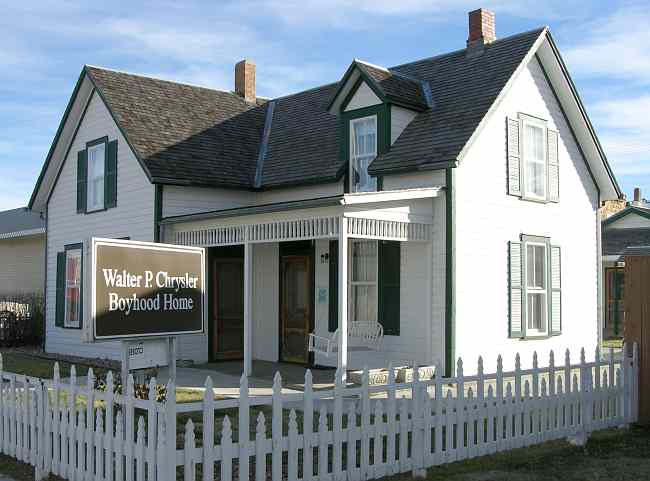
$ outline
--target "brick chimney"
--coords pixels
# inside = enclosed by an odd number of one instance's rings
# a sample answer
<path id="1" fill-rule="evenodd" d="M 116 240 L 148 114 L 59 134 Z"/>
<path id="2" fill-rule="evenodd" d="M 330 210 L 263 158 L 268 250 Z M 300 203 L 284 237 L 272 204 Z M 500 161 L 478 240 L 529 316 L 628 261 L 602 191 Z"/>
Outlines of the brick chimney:
<path id="1" fill-rule="evenodd" d="M 242 97 L 248 102 L 253 103 L 256 101 L 256 95 L 255 64 L 246 58 L 235 65 L 235 92 Z"/>
<path id="2" fill-rule="evenodd" d="M 496 40 L 495 25 L 495 14 L 488 10 L 481 8 L 470 12 L 469 13 L 469 35 L 467 41 L 467 45 L 468 49 L 474 49 L 491 43 Z"/>

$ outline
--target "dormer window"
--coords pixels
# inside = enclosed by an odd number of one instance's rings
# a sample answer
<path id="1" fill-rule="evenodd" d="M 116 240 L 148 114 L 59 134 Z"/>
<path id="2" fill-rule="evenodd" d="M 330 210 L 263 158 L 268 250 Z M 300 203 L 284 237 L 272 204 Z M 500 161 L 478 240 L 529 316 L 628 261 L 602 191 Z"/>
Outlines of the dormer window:
<path id="1" fill-rule="evenodd" d="M 368 174 L 368 167 L 377 154 L 377 115 L 364 117 L 350 120 L 350 180 L 352 192 L 372 192 L 377 190 L 377 179 Z"/>

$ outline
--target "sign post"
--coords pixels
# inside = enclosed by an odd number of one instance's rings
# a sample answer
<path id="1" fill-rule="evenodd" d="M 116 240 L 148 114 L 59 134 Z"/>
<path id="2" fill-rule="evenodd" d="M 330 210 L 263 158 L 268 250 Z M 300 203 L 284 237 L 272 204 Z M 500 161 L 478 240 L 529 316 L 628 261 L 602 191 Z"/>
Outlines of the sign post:
<path id="1" fill-rule="evenodd" d="M 204 248 L 110 239 L 93 238 L 91 280 L 92 293 L 91 308 L 94 341 L 122 340 L 122 382 L 125 387 L 131 367 L 142 368 L 155 357 L 145 351 L 148 344 L 145 340 L 161 340 L 166 346 L 170 380 L 176 381 L 177 336 L 203 333 L 206 313 L 205 304 L 205 253 Z M 140 341 L 140 345 L 133 347 L 133 341 Z"/>

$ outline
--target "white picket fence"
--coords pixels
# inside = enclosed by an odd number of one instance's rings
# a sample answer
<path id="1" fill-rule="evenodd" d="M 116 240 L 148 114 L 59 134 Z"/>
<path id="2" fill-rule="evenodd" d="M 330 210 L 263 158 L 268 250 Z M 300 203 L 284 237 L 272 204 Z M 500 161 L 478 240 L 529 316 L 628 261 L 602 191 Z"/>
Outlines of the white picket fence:
<path id="1" fill-rule="evenodd" d="M 463 376 L 463 361 L 459 360 L 455 377 L 420 380 L 417 368 L 410 383 L 395 383 L 395 369 L 389 369 L 387 385 L 369 385 L 367 370 L 361 386 L 346 386 L 337 372 L 334 390 L 314 391 L 310 372 L 306 371 L 304 393 L 283 393 L 280 375 L 276 373 L 272 396 L 249 396 L 248 379 L 242 375 L 239 398 L 214 400 L 211 378 L 206 379 L 206 393 L 201 403 L 176 404 L 174 384 L 167 384 L 168 399 L 164 404 L 155 401 L 155 379 L 150 383 L 149 400 L 135 399 L 133 379 L 129 379 L 126 395 L 113 394 L 113 377 L 109 374 L 107 391 L 94 390 L 92 370 L 84 385 L 78 386 L 73 368 L 69 382 L 61 382 L 57 365 L 53 381 L 3 372 L 0 358 L 0 446 L 3 453 L 35 466 L 37 480 L 51 473 L 72 481 L 195 481 L 199 465 L 203 481 L 224 480 L 365 480 L 411 471 L 417 477 L 428 467 L 535 444 L 554 439 L 585 436 L 594 430 L 630 424 L 638 418 L 638 353 L 635 345 L 631 353 L 602 358 L 597 350 L 594 362 L 585 362 L 584 349 L 579 363 L 572 365 L 567 351 L 564 364 L 556 367 L 552 351 L 549 366 L 539 368 L 535 355 L 532 369 L 522 370 L 517 356 L 514 372 L 504 372 L 500 357 L 496 373 L 484 374 L 480 357 L 476 376 Z M 190 416 L 185 426 L 177 426 L 178 420 Z M 196 423 L 201 423 L 200 436 L 195 435 Z"/>

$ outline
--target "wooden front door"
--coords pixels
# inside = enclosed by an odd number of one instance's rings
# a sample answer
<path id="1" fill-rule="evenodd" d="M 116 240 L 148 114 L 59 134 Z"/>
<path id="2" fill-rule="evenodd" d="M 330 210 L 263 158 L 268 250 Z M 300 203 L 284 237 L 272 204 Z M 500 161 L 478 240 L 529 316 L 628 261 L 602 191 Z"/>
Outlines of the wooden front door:
<path id="1" fill-rule="evenodd" d="M 311 258 L 307 255 L 286 255 L 281 257 L 280 266 L 280 275 L 281 279 L 280 294 L 280 354 L 283 361 L 302 363 L 307 363 L 309 358 L 308 353 L 308 335 L 310 331 L 312 312 L 313 291 L 311 269 Z"/>
<path id="2" fill-rule="evenodd" d="M 212 312 L 211 351 L 213 360 L 243 359 L 244 333 L 244 259 L 240 257 L 230 257 L 220 258 L 213 258 L 212 273 L 212 287 L 211 291 L 212 305 L 211 314 Z"/>

